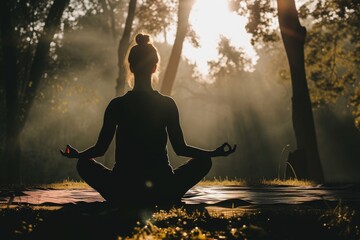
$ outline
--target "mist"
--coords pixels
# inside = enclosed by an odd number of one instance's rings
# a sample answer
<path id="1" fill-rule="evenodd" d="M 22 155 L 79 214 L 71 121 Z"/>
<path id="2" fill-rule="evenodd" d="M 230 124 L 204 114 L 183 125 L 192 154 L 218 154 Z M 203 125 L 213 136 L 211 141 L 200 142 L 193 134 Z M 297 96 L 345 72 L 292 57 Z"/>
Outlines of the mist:
<path id="1" fill-rule="evenodd" d="M 210 84 L 198 81 L 193 76 L 193 66 L 183 58 L 178 71 L 172 96 L 176 101 L 180 110 L 181 123 L 187 143 L 205 149 L 213 149 L 225 142 L 237 145 L 237 152 L 226 158 L 213 158 L 213 167 L 207 177 L 257 179 L 278 177 L 280 160 L 287 157 L 288 152 L 296 148 L 291 119 L 291 83 L 280 78 L 279 70 L 288 68 L 286 57 L 280 46 L 278 52 L 263 50 L 253 72 L 242 72 L 239 76 Z M 21 170 L 22 182 L 53 182 L 65 179 L 80 180 L 75 168 L 76 160 L 63 158 L 59 152 L 69 143 L 80 150 L 84 150 L 96 142 L 101 127 L 105 109 L 110 100 L 115 97 L 115 81 L 117 74 L 117 45 L 107 33 L 96 27 L 87 26 L 77 30 L 65 29 L 62 47 L 57 48 L 57 64 L 53 64 L 32 109 L 21 138 L 21 146 L 24 157 Z M 314 110 L 315 123 L 321 160 L 326 181 L 335 182 L 359 182 L 360 158 L 360 133 L 354 126 L 350 110 L 344 107 L 341 101 L 336 104 Z M 167 63 L 171 48 L 170 44 L 154 42 L 161 56 L 160 79 Z M 105 156 L 97 159 L 111 169 L 114 163 L 113 143 Z M 187 160 L 175 155 L 169 142 L 169 154 L 170 162 L 175 168 Z"/>

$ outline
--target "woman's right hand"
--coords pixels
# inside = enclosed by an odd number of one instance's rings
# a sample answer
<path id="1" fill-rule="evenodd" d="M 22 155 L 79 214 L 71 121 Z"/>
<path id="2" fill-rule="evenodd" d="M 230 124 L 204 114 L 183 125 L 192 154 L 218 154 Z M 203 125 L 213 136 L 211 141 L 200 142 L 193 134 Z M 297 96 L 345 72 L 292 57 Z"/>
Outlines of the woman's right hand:
<path id="1" fill-rule="evenodd" d="M 228 143 L 226 142 L 224 143 L 219 147 L 215 150 L 214 151 L 214 156 L 227 156 L 235 152 L 236 148 L 236 143 L 233 147 Z"/>
<path id="2" fill-rule="evenodd" d="M 67 145 L 65 150 L 60 150 L 60 153 L 64 156 L 70 158 L 77 158 L 79 157 L 79 153 L 77 149 L 76 149 L 70 145 Z"/>

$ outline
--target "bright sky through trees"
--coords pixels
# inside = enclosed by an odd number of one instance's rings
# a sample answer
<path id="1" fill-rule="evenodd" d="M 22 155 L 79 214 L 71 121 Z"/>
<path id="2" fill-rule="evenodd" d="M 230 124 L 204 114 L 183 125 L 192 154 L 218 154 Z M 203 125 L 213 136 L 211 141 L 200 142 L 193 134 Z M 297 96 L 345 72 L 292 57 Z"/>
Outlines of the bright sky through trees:
<path id="1" fill-rule="evenodd" d="M 208 69 L 207 62 L 211 60 L 216 60 L 218 57 L 217 47 L 221 36 L 228 38 L 233 46 L 244 49 L 245 53 L 252 59 L 252 63 L 255 64 L 258 57 L 253 47 L 250 42 L 251 35 L 245 31 L 245 27 L 247 19 L 244 17 L 230 11 L 226 0 L 197 0 L 194 5 L 190 17 L 190 23 L 193 29 L 199 38 L 200 46 L 199 48 L 195 48 L 187 41 L 184 42 L 183 56 L 196 64 L 200 73 L 206 76 Z M 251 71 L 252 66 L 249 66 L 247 70 Z"/>

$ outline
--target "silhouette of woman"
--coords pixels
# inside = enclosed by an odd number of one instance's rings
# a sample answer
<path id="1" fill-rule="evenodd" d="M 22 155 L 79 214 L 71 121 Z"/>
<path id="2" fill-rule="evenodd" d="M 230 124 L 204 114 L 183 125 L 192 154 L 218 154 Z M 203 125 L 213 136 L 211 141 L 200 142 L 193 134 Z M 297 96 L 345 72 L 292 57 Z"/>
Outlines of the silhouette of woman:
<path id="1" fill-rule="evenodd" d="M 205 150 L 188 145 L 185 141 L 179 119 L 179 113 L 176 103 L 171 97 L 163 95 L 153 89 L 151 83 L 152 75 L 156 71 L 159 58 L 156 48 L 151 44 L 149 35 L 138 34 L 135 39 L 137 44 L 130 49 L 128 56 L 129 67 L 134 76 L 134 87 L 124 95 L 113 99 L 106 108 L 102 127 L 96 144 L 81 152 L 70 145 L 66 147 L 65 151 L 60 150 L 63 156 L 78 159 L 77 170 L 82 179 L 101 194 L 108 201 L 118 203 L 137 203 L 145 204 L 177 203 L 188 190 L 199 182 L 209 171 L 212 165 L 211 157 L 227 156 L 235 151 L 237 145 L 231 146 L 226 142 L 214 150 Z M 93 159 L 104 155 L 108 148 L 116 132 L 115 166 L 110 169 Z M 168 137 L 176 154 L 180 156 L 191 157 L 189 161 L 174 170 L 169 161 L 167 151 L 167 143 Z"/>

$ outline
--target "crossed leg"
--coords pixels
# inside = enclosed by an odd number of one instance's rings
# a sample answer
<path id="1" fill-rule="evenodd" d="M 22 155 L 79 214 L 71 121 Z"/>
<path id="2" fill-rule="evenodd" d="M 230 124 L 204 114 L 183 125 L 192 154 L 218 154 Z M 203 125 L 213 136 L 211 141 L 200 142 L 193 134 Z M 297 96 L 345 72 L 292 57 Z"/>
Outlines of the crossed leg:
<path id="1" fill-rule="evenodd" d="M 212 162 L 211 158 L 194 158 L 187 161 L 186 163 L 175 169 L 172 179 L 164 179 L 162 187 L 153 193 L 157 196 L 152 196 L 159 201 L 172 202 L 176 202 L 180 201 L 184 194 L 191 188 L 204 178 L 210 170 L 212 166 Z M 82 179 L 89 185 L 96 190 L 107 200 L 116 200 L 118 189 L 115 189 L 117 185 L 114 178 L 111 170 L 95 160 L 96 159 L 80 159 L 77 164 L 77 170 Z"/>
<path id="2" fill-rule="evenodd" d="M 212 162 L 211 158 L 194 158 L 189 160 L 184 164 L 174 170 L 174 184 L 172 193 L 175 198 L 181 199 L 185 193 L 203 179 L 207 175 L 210 170 L 212 166 Z"/>
<path id="3" fill-rule="evenodd" d="M 94 159 L 79 159 L 77 163 L 77 170 L 81 178 L 89 185 L 96 190 L 107 200 L 111 199 L 112 193 L 114 192 L 112 180 L 112 171 Z"/>

